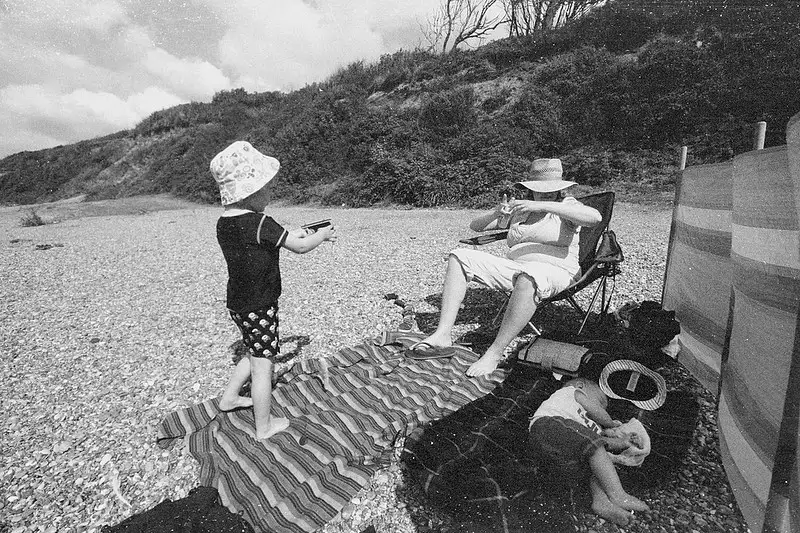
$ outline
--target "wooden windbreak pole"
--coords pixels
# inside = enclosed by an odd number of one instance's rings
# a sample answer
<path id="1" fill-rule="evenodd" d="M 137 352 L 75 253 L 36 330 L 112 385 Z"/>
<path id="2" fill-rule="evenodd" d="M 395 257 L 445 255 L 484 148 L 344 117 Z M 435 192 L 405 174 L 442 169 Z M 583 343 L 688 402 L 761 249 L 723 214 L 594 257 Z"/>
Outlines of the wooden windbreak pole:
<path id="1" fill-rule="evenodd" d="M 683 145 L 680 150 L 679 168 L 680 172 L 676 175 L 675 193 L 673 205 L 673 212 L 668 243 L 664 277 L 663 278 L 661 296 L 661 302 L 663 302 L 665 295 L 667 278 L 670 266 L 670 261 L 674 239 L 675 238 L 679 204 L 681 197 L 680 191 L 683 178 L 683 172 L 685 169 L 687 161 L 688 147 Z"/>
<path id="2" fill-rule="evenodd" d="M 766 126 L 766 121 L 759 121 L 756 125 L 753 148 L 755 150 L 760 150 L 764 149 L 765 142 Z"/>

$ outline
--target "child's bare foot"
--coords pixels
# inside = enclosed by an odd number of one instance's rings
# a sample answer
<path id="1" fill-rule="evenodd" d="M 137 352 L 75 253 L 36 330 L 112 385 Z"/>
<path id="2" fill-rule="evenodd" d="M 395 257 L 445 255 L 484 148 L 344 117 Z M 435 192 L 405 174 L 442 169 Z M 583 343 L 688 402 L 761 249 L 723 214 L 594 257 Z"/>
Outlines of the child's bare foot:
<path id="1" fill-rule="evenodd" d="M 219 408 L 223 411 L 231 411 L 235 409 L 252 407 L 253 403 L 252 398 L 240 396 L 235 397 L 230 399 L 225 397 L 221 398 Z"/>
<path id="2" fill-rule="evenodd" d="M 613 503 L 607 498 L 594 498 L 592 505 L 593 512 L 606 520 L 610 521 L 619 526 L 625 526 L 629 523 L 632 513 Z"/>
<path id="3" fill-rule="evenodd" d="M 621 494 L 608 495 L 610 501 L 614 504 L 631 511 L 649 511 L 649 506 L 641 500 L 624 492 L 620 493 Z"/>
<path id="4" fill-rule="evenodd" d="M 502 359 L 502 355 L 498 355 L 487 352 L 467 369 L 466 374 L 471 377 L 481 376 L 492 373 L 495 370 Z"/>
<path id="5" fill-rule="evenodd" d="M 289 426 L 289 418 L 271 417 L 268 425 L 263 432 L 257 429 L 256 433 L 256 437 L 261 440 L 265 440 L 282 431 L 286 430 Z"/>

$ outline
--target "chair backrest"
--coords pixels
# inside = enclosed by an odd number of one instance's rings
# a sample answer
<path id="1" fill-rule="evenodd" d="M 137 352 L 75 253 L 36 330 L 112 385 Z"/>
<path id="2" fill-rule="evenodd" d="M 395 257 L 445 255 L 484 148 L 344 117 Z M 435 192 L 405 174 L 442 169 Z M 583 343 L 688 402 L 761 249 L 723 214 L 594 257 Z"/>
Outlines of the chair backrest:
<path id="1" fill-rule="evenodd" d="M 605 191 L 603 192 L 595 193 L 577 198 L 581 203 L 594 208 L 600 212 L 602 219 L 600 223 L 591 227 L 582 227 L 579 233 L 579 261 L 582 271 L 586 272 L 594 261 L 596 250 L 602 234 L 607 228 L 612 217 L 615 195 L 614 191 Z"/>

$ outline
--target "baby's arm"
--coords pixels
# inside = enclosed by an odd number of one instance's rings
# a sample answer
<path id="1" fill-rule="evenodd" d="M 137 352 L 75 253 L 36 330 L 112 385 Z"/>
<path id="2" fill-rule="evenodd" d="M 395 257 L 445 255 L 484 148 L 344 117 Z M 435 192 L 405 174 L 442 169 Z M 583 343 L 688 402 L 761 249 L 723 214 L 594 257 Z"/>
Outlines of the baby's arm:
<path id="1" fill-rule="evenodd" d="M 576 401 L 585 409 L 589 417 L 603 428 L 612 428 L 621 425 L 621 422 L 612 419 L 604 407 L 603 407 L 585 391 L 580 388 L 576 390 L 575 397 Z"/>
<path id="2" fill-rule="evenodd" d="M 309 234 L 305 229 L 300 229 L 289 231 L 283 245 L 287 249 L 293 252 L 301 254 L 311 251 L 325 241 L 335 242 L 337 238 L 334 226 L 330 225 L 319 229 L 314 232 Z"/>

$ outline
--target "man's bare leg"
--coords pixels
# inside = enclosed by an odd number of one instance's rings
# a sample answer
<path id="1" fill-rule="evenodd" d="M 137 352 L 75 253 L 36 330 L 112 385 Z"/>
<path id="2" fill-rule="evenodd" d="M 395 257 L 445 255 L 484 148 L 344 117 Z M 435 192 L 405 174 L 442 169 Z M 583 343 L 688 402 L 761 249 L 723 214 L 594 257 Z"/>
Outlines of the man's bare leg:
<path id="1" fill-rule="evenodd" d="M 429 336 L 421 341 L 436 347 L 452 346 L 452 329 L 455 323 L 460 306 L 466 293 L 467 283 L 461 264 L 454 255 L 449 255 L 442 295 L 442 302 L 437 329 Z"/>
<path id="2" fill-rule="evenodd" d="M 537 306 L 535 301 L 536 287 L 534 280 L 526 274 L 519 274 L 515 281 L 513 290 L 507 306 L 496 338 L 481 358 L 470 366 L 466 373 L 472 377 L 488 374 L 494 371 L 503 357 L 505 349 L 510 343 L 522 330 L 533 315 Z"/>

